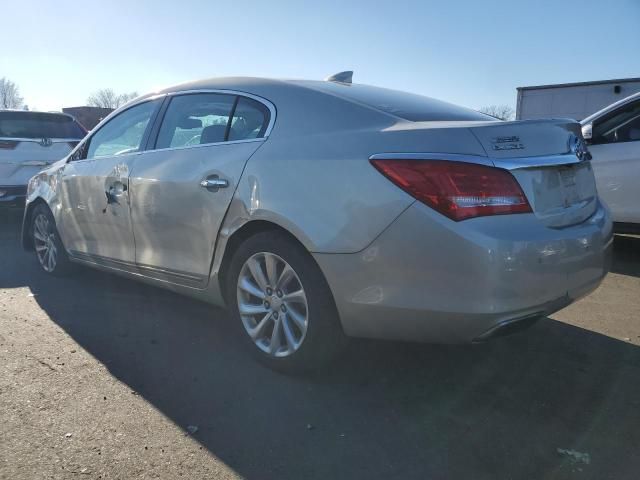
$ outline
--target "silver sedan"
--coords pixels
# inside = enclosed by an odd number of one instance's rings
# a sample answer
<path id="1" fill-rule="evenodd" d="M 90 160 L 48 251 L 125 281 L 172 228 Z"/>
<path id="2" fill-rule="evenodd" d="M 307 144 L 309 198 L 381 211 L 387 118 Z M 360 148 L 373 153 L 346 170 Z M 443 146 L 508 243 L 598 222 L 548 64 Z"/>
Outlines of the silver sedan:
<path id="1" fill-rule="evenodd" d="M 23 230 L 24 247 L 33 250 L 44 272 L 63 275 L 77 263 L 124 275 L 228 307 L 247 348 L 270 367 L 286 370 L 308 369 L 324 363 L 340 351 L 348 336 L 431 342 L 476 342 L 524 328 L 594 290 L 608 271 L 613 228 L 608 210 L 598 199 L 589 157 L 578 123 L 570 120 L 503 122 L 480 113 L 423 96 L 352 83 L 347 73 L 323 81 L 287 81 L 252 78 L 222 78 L 189 83 L 140 97 L 106 117 L 69 155 L 29 180 Z"/>

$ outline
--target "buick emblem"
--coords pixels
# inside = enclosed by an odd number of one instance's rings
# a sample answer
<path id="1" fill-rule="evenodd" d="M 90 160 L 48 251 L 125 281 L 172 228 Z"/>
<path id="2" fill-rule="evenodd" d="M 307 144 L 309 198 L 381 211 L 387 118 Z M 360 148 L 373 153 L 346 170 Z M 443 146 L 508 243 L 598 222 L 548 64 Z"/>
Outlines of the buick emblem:
<path id="1" fill-rule="evenodd" d="M 569 140 L 569 152 L 575 154 L 579 161 L 587 161 L 593 159 L 583 139 L 580 137 L 572 134 Z"/>
<path id="2" fill-rule="evenodd" d="M 41 146 L 46 147 L 51 146 L 53 142 L 52 141 L 50 138 L 42 138 L 39 143 Z"/>
<path id="3" fill-rule="evenodd" d="M 525 149 L 524 144 L 520 142 L 520 136 L 501 136 L 499 137 L 495 137 L 491 139 L 492 144 L 494 150 L 508 150 Z"/>

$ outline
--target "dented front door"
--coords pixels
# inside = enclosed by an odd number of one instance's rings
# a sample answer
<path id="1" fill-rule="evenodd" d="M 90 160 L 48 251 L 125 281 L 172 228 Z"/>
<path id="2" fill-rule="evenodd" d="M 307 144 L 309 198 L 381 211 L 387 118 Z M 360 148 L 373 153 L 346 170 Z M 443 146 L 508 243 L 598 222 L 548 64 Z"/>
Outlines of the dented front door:
<path id="1" fill-rule="evenodd" d="M 158 98 L 143 101 L 126 108 L 99 126 L 72 154 L 61 175 L 59 190 L 62 196 L 57 217 L 61 219 L 63 241 L 67 250 L 73 255 L 97 263 L 103 263 L 120 268 L 132 267 L 135 262 L 135 246 L 131 219 L 129 183 L 130 172 L 135 158 L 144 154 L 145 143 L 162 100 Z"/>
<path id="2" fill-rule="evenodd" d="M 74 256 L 91 256 L 93 261 L 105 261 L 135 264 L 135 246 L 131 221 L 129 185 L 129 175 L 134 158 L 142 153 L 133 152 L 125 155 L 107 156 L 69 162 L 65 167 L 62 177 L 61 194 L 65 197 L 61 203 L 63 210 L 60 215 L 65 246 Z"/>

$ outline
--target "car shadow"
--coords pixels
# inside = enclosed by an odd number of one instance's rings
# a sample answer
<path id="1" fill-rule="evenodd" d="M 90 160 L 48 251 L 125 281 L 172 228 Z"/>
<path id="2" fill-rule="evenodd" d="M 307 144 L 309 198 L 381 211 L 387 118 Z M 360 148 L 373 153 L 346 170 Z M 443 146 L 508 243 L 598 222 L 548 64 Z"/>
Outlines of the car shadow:
<path id="1" fill-rule="evenodd" d="M 259 366 L 241 349 L 225 311 L 166 291 L 88 269 L 80 269 L 70 278 L 52 279 L 39 271 L 32 256 L 19 250 L 17 226 L 0 230 L 0 288 L 28 286 L 47 315 L 116 377 L 182 428 L 198 425 L 194 439 L 246 479 L 355 478 L 463 478 L 484 479 L 509 478 L 635 478 L 640 466 L 640 347 L 546 318 L 525 333 L 474 346 L 437 346 L 355 340 L 344 356 L 326 371 L 310 376 L 283 376 Z M 558 453 L 558 448 L 590 453 L 590 464 L 577 463 Z"/>
<path id="2" fill-rule="evenodd" d="M 637 277 L 640 277 L 640 268 L 637 267 L 640 265 L 640 236 L 616 235 L 614 238 L 614 258 L 612 263 L 611 272 Z"/>

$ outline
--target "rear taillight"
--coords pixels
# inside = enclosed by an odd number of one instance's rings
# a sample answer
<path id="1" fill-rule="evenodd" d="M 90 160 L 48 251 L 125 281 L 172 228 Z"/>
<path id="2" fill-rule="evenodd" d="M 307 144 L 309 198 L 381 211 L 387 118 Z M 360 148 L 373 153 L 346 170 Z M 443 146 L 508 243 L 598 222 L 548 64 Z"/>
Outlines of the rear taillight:
<path id="1" fill-rule="evenodd" d="M 383 175 L 412 196 L 439 212 L 456 221 L 474 217 L 505 214 L 527 213 L 532 211 L 528 201 L 516 179 L 507 170 L 476 164 L 452 161 L 428 160 L 376 160 L 370 161 Z"/>

